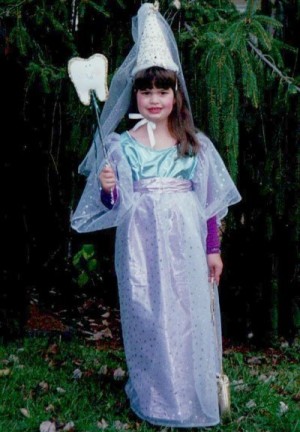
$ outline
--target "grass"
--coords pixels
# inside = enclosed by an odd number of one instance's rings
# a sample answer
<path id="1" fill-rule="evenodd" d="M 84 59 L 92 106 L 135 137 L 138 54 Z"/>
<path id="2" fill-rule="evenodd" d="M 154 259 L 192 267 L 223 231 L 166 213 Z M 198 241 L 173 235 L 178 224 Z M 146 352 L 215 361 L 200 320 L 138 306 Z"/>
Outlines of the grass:
<path id="1" fill-rule="evenodd" d="M 144 432 L 167 430 L 162 427 L 154 427 L 138 419 L 131 411 L 125 396 L 124 389 L 126 378 L 126 365 L 123 350 L 99 350 L 80 339 L 67 342 L 58 339 L 50 341 L 46 336 L 42 338 L 27 338 L 21 342 L 0 346 L 0 432 L 32 432 L 39 431 L 40 425 L 47 420 L 56 422 L 57 430 L 61 431 L 70 422 L 74 422 L 74 428 L 68 429 L 78 432 L 99 432 L 103 427 L 107 431 L 127 430 Z M 255 352 L 244 350 L 228 349 L 224 356 L 224 368 L 231 381 L 232 415 L 221 425 L 200 430 L 224 431 L 271 432 L 300 432 L 299 385 L 299 354 L 296 348 L 285 347 L 278 350 Z"/>

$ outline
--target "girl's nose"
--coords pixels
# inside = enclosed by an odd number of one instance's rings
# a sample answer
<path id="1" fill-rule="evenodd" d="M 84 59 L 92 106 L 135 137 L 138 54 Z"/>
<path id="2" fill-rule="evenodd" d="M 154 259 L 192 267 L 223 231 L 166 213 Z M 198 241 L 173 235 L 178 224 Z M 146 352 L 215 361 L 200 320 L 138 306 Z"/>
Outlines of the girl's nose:
<path id="1" fill-rule="evenodd" d="M 158 103 L 159 101 L 158 95 L 154 93 L 153 94 L 152 92 L 151 97 L 150 99 L 151 103 Z"/>

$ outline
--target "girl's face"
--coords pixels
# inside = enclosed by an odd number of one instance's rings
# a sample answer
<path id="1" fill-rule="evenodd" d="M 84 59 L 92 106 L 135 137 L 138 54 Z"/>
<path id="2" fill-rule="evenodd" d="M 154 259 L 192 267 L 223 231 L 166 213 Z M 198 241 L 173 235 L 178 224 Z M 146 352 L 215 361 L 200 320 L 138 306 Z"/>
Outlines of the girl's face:
<path id="1" fill-rule="evenodd" d="M 172 88 L 166 89 L 154 87 L 150 89 L 141 90 L 137 90 L 136 97 L 138 110 L 141 115 L 148 120 L 156 123 L 161 122 L 167 121 L 168 118 L 173 109 L 175 101 L 174 94 Z"/>

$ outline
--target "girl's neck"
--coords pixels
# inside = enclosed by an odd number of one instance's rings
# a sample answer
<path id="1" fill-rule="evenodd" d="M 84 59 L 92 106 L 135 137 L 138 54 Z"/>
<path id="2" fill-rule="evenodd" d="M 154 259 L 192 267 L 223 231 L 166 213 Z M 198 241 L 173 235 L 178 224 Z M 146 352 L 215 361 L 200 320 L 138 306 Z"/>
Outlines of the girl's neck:
<path id="1" fill-rule="evenodd" d="M 170 133 L 168 126 L 166 122 L 157 122 L 156 127 L 153 132 L 155 139 L 155 143 L 154 149 L 161 149 L 171 147 L 175 145 L 177 141 Z M 133 137 L 146 146 L 151 147 L 146 125 L 139 127 L 136 131 L 131 130 L 130 133 Z"/>

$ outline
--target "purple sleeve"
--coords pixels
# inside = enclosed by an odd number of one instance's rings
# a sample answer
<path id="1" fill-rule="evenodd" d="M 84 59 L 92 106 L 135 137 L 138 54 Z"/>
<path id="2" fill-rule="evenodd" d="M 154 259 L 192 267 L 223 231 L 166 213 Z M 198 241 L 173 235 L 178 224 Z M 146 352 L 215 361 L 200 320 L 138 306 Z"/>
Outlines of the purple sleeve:
<path id="1" fill-rule="evenodd" d="M 216 216 L 214 216 L 207 220 L 207 231 L 206 248 L 206 252 L 207 254 L 220 253 L 220 241 L 218 233 L 218 228 L 217 223 Z"/>
<path id="2" fill-rule="evenodd" d="M 112 208 L 118 197 L 118 194 L 117 189 L 115 186 L 114 188 L 111 195 L 111 192 L 106 192 L 102 189 L 101 188 L 100 197 L 101 201 L 109 210 L 112 209 Z"/>

